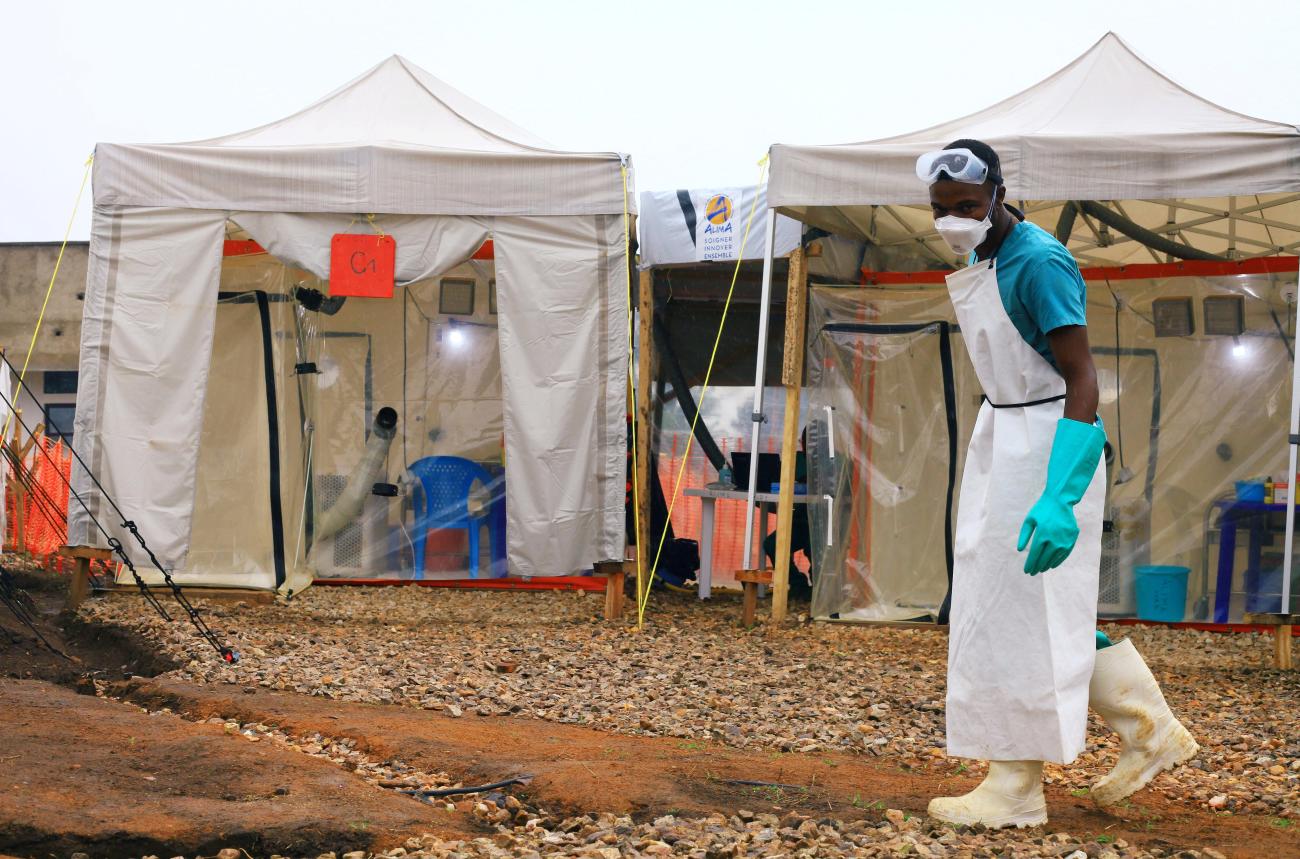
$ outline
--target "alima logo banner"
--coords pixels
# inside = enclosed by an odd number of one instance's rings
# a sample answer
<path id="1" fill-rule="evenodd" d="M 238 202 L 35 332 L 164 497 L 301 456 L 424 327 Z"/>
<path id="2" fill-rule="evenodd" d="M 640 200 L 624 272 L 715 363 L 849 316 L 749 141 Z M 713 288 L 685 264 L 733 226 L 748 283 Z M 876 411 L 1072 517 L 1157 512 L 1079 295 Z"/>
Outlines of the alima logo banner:
<path id="1" fill-rule="evenodd" d="M 727 195 L 715 195 L 706 202 L 706 219 L 712 224 L 721 226 L 725 224 L 731 219 L 733 208 L 732 200 Z"/>
<path id="2" fill-rule="evenodd" d="M 733 219 L 734 208 L 732 198 L 724 194 L 718 194 L 708 197 L 704 207 L 704 221 L 696 242 L 696 260 L 701 261 L 718 261 L 734 259 L 738 251 L 738 240 Z"/>
<path id="3" fill-rule="evenodd" d="M 392 298 L 394 293 L 395 273 L 395 240 L 388 235 L 344 233 L 332 236 L 329 288 L 329 296 Z"/>

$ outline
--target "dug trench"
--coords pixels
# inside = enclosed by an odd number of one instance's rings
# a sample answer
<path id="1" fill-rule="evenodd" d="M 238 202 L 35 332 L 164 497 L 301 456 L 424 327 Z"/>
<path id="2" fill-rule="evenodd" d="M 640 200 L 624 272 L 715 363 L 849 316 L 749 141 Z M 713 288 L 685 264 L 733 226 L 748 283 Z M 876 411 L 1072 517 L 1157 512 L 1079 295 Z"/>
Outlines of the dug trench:
<path id="1" fill-rule="evenodd" d="M 62 609 L 64 594 L 55 579 L 19 573 L 14 578 L 27 594 L 36 620 L 34 632 L 0 607 L 0 850 L 0 854 L 43 857 L 83 852 L 95 858 L 185 853 L 213 855 L 222 847 L 241 847 L 255 855 L 310 855 L 399 844 L 405 837 L 426 832 L 452 838 L 481 834 L 482 828 L 469 814 L 444 812 L 404 795 L 377 788 L 335 764 L 271 743 L 254 743 L 215 726 L 144 711 L 141 706 L 94 695 L 97 687 L 131 678 L 155 676 L 176 666 L 128 631 L 85 623 Z"/>
<path id="2" fill-rule="evenodd" d="M 29 856 L 86 852 L 94 857 L 213 852 L 219 847 L 243 847 L 254 855 L 382 848 L 421 832 L 458 839 L 492 832 L 460 802 L 452 812 L 376 786 L 333 763 L 274 743 L 252 743 L 220 722 L 271 724 L 290 736 L 345 739 L 372 759 L 391 759 L 471 785 L 531 775 L 515 793 L 531 807 L 544 807 L 552 814 L 616 811 L 644 821 L 665 814 L 795 812 L 816 817 L 880 820 L 890 808 L 919 816 L 931 796 L 968 790 L 976 779 L 946 765 L 910 770 L 889 759 L 840 754 L 780 754 L 672 738 L 623 735 L 523 717 L 456 717 L 407 707 L 358 704 L 228 684 L 200 685 L 161 675 L 171 665 L 122 632 L 105 638 L 104 631 L 52 614 L 47 632 L 83 666 L 51 669 L 35 647 L 6 647 L 0 686 L 0 727 L 8 741 L 0 759 L 0 851 Z M 1050 831 L 1173 851 L 1216 844 L 1232 856 L 1300 856 L 1300 834 L 1276 827 L 1267 818 L 1218 814 L 1144 793 L 1113 814 L 1099 810 L 1087 799 L 1049 785 Z M 82 694 L 97 687 L 106 697 Z"/>
<path id="3" fill-rule="evenodd" d="M 453 773 L 467 783 L 487 783 L 527 773 L 533 778 L 521 792 L 529 802 L 558 812 L 622 812 L 642 821 L 667 813 L 690 815 L 747 810 L 758 813 L 795 811 L 815 817 L 883 819 L 886 808 L 921 815 L 930 797 L 971 789 L 976 779 L 933 770 L 904 770 L 882 758 L 835 754 L 766 753 L 674 738 L 617 735 L 588 728 L 520 717 L 451 717 L 440 713 L 393 706 L 342 703 L 320 698 L 231 685 L 199 686 L 169 678 L 139 679 L 120 684 L 114 693 L 149 709 L 167 707 L 199 717 L 217 716 L 278 725 L 292 733 L 350 738 L 373 757 L 397 757 L 419 767 Z M 1231 855 L 1269 857 L 1300 854 L 1300 834 L 1275 828 L 1267 818 L 1210 813 L 1143 794 L 1116 812 L 1100 811 L 1086 798 L 1049 786 L 1050 830 L 1124 841 L 1139 847 L 1198 848 L 1206 844 L 1231 845 Z"/>

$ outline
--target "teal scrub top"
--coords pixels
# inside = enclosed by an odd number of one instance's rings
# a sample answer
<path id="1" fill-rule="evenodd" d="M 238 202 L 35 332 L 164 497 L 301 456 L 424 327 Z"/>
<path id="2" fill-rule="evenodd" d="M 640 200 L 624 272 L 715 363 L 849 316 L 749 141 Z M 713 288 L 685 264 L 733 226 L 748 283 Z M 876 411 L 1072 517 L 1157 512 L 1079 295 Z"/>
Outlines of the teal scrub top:
<path id="1" fill-rule="evenodd" d="M 997 282 L 1004 307 L 1023 339 L 1052 365 L 1056 366 L 1046 335 L 1061 326 L 1086 325 L 1086 285 L 1071 254 L 1055 237 L 1026 219 L 1012 228 L 995 254 Z"/>

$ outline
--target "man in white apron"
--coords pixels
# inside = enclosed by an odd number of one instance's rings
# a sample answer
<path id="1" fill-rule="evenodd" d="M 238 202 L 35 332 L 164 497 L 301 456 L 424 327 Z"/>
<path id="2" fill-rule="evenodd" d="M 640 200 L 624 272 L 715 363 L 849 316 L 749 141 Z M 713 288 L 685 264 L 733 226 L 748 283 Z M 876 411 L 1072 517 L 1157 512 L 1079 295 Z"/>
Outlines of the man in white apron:
<path id="1" fill-rule="evenodd" d="M 1198 746 L 1169 709 L 1152 674 L 1129 640 L 1114 646 L 1095 628 L 1105 483 L 1105 433 L 1097 416 L 1098 388 L 1086 330 L 1086 288 L 1071 254 L 1059 242 L 1006 203 L 997 153 L 979 141 L 961 140 L 917 160 L 917 176 L 929 185 L 937 232 L 969 265 L 946 278 L 958 321 L 985 396 L 968 450 L 958 506 L 951 608 L 947 705 L 948 754 L 989 761 L 989 776 L 970 794 L 931 801 L 929 815 L 947 822 L 995 827 L 1040 825 L 1048 819 L 1041 782 L 1043 761 L 1070 764 L 1084 748 L 1088 705 L 1092 705 L 1121 737 L 1124 746 L 1118 764 L 1091 792 L 1097 803 L 1111 804 L 1141 788 L 1156 774 L 1194 756 Z"/>

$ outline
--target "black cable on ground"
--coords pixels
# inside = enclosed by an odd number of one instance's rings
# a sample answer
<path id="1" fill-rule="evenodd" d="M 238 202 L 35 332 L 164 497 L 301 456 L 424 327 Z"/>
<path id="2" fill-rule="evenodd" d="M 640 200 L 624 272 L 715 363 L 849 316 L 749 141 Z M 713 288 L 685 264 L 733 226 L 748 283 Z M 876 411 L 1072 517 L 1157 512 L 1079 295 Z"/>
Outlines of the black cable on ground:
<path id="1" fill-rule="evenodd" d="M 205 640 L 217 651 L 224 661 L 232 664 L 238 661 L 239 654 L 222 644 L 212 629 L 206 623 L 149 547 L 134 521 L 129 520 L 73 446 L 68 448 L 101 495 L 112 507 L 120 519 L 120 527 L 124 528 L 134 537 L 153 565 L 163 577 L 175 600 L 185 611 L 191 623 Z M 171 617 L 158 601 L 139 573 L 119 540 L 110 535 L 54 462 L 61 482 L 68 488 L 71 497 L 75 498 L 104 537 L 108 545 L 127 567 L 144 597 L 169 622 Z M 0 352 L 0 359 L 10 370 L 38 407 L 45 407 L 4 353 Z M 14 403 L 1 393 L 0 396 L 29 435 L 35 435 L 22 419 Z M 41 453 L 53 463 L 48 451 L 40 447 Z"/>
<path id="2" fill-rule="evenodd" d="M 423 790 L 399 790 L 396 792 L 421 797 L 443 797 L 479 793 L 511 786 L 526 784 L 531 780 L 533 776 L 522 776 L 489 784 L 470 787 L 450 788 Z"/>
<path id="3" fill-rule="evenodd" d="M 761 781 L 733 779 L 724 779 L 721 783 L 741 786 L 762 787 L 766 787 L 790 790 L 806 791 L 808 788 L 805 786 Z"/>

